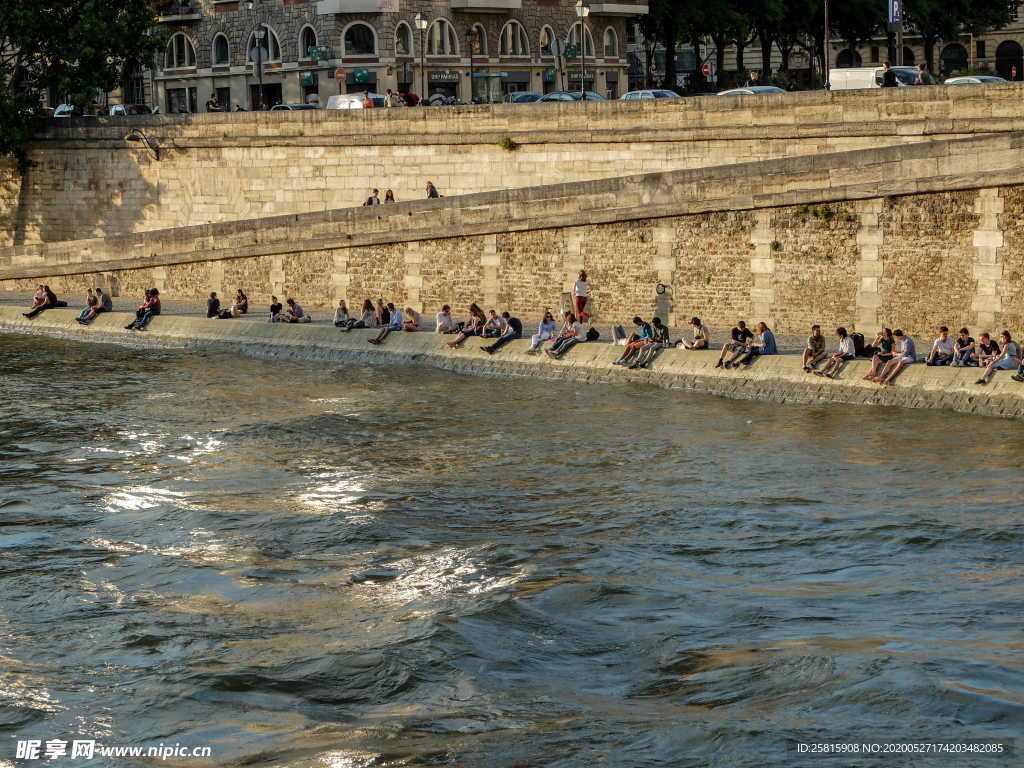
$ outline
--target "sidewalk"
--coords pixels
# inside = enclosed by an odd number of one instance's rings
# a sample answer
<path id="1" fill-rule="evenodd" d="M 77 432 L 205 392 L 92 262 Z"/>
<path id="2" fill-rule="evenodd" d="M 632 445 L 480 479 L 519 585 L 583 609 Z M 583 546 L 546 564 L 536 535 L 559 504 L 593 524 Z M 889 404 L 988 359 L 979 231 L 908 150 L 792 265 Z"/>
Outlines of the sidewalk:
<path id="1" fill-rule="evenodd" d="M 166 316 L 194 317 L 205 318 L 205 302 L 161 300 L 162 314 Z M 780 353 L 797 353 L 803 350 L 807 334 L 776 334 L 776 342 Z M 24 312 L 31 306 L 31 295 L 0 292 L 0 306 L 23 307 Z M 334 308 L 307 307 L 307 311 L 315 319 L 309 325 L 330 325 L 333 319 Z M 267 307 L 252 306 L 249 314 L 234 320 L 216 322 L 267 322 L 269 311 Z M 142 299 L 122 296 L 114 299 L 114 311 L 132 311 Z M 712 349 L 720 349 L 723 342 L 728 340 L 729 328 L 711 328 Z M 595 324 L 601 335 L 600 342 L 609 342 L 611 338 L 611 326 Z M 672 328 L 672 339 L 691 336 L 690 327 Z M 522 318 L 524 325 L 524 336 L 535 332 L 536 320 Z M 826 329 L 826 348 L 831 351 L 836 345 L 830 331 Z M 421 318 L 424 330 L 433 330 L 432 318 L 425 315 Z M 84 297 L 81 304 L 69 301 L 69 309 L 81 309 L 84 305 Z M 623 322 L 628 334 L 631 329 L 628 322 Z M 753 320 L 747 321 L 752 324 L 757 321 Z"/>

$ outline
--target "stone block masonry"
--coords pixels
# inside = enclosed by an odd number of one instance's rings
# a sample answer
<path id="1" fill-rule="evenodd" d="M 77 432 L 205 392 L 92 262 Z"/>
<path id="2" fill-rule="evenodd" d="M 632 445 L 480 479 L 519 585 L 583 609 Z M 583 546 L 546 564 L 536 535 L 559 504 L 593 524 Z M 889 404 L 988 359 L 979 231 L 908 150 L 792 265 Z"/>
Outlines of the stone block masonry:
<path id="1" fill-rule="evenodd" d="M 448 350 L 443 343 L 450 338 L 430 333 L 394 333 L 383 346 L 371 347 L 366 341 L 374 331 L 344 333 L 328 325 L 281 325 L 248 320 L 223 321 L 167 316 L 155 317 L 146 333 L 126 331 L 121 327 L 133 316 L 120 312 L 101 316 L 87 329 L 74 322 L 75 310 L 50 310 L 29 322 L 14 308 L 0 306 L 0 332 L 48 335 L 75 341 L 151 346 L 213 349 L 279 360 L 297 359 L 320 361 L 334 365 L 350 363 L 404 363 L 441 368 L 464 374 L 507 377 L 528 376 L 600 384 L 634 383 L 712 394 L 737 399 L 813 405 L 836 403 L 860 406 L 944 409 L 983 416 L 1024 419 L 1024 386 L 1013 381 L 1002 371 L 988 387 L 974 385 L 978 369 L 929 368 L 919 364 L 908 368 L 891 387 L 884 388 L 861 381 L 868 362 L 852 361 L 837 380 L 825 380 L 802 372 L 797 355 L 783 355 L 760 358 L 746 371 L 725 371 L 714 368 L 718 353 L 663 350 L 649 371 L 628 371 L 611 365 L 622 349 L 606 343 L 579 344 L 561 362 L 525 354 L 529 341 L 514 341 L 492 357 L 480 352 L 478 339 L 470 339 L 463 349 Z"/>
<path id="2" fill-rule="evenodd" d="M 997 332 L 1006 326 L 1016 335 L 1024 321 L 1023 291 L 1024 136 L 1012 134 L 594 181 L 397 204 L 156 231 L 102 239 L 0 249 L 0 290 L 30 293 L 37 282 L 45 282 L 73 301 L 98 281 L 132 300 L 154 284 L 168 298 L 201 303 L 211 289 L 229 297 L 241 286 L 256 305 L 291 294 L 307 307 L 333 307 L 342 297 L 355 308 L 366 298 L 383 298 L 431 315 L 447 302 L 462 314 L 470 301 L 515 313 L 530 324 L 546 308 L 557 309 L 581 267 L 591 275 L 595 319 L 602 324 L 627 322 L 635 314 L 660 314 L 679 333 L 691 315 L 703 317 L 720 339 L 736 319 L 763 320 L 780 333 L 803 333 L 816 321 L 829 330 L 840 325 L 872 335 L 881 324 L 906 329 L 926 345 L 938 324 Z M 846 185 L 847 175 L 871 164 L 882 181 Z M 976 174 L 955 173 L 964 151 L 976 159 Z M 924 160 L 941 175 L 912 176 Z"/>
<path id="3" fill-rule="evenodd" d="M 20 179 L 10 162 L 0 168 L 0 246 L 73 240 L 192 225 L 314 212 L 359 205 L 373 187 L 394 189 L 399 200 L 421 199 L 427 178 L 449 196 L 682 169 L 918 143 L 941 139 L 1024 130 L 1024 115 L 1018 116 L 1024 85 L 1013 83 L 981 87 L 897 89 L 743 97 L 572 104 L 503 105 L 451 108 L 177 115 L 68 121 L 51 128 L 29 147 L 30 171 Z M 857 169 L 847 169 L 847 183 L 878 181 L 880 170 L 867 160 Z M 162 148 L 159 162 L 141 143 L 124 141 L 128 130 L 138 127 Z M 977 172 L 977 158 L 966 155 L 959 160 L 959 173 Z M 497 143 L 508 136 L 521 148 L 505 152 Z M 912 174 L 939 173 L 927 159 Z"/>

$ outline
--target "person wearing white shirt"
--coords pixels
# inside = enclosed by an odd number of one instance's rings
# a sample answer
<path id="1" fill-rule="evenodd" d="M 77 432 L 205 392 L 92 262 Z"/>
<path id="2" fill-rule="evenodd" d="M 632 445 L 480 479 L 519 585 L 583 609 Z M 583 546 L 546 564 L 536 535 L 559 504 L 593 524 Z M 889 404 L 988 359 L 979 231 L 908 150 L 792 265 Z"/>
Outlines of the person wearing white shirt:
<path id="1" fill-rule="evenodd" d="M 542 344 L 553 337 L 556 329 L 556 324 L 551 311 L 545 311 L 544 317 L 539 323 L 537 333 L 532 336 L 531 341 L 531 346 L 526 354 L 537 354 Z"/>
<path id="2" fill-rule="evenodd" d="M 567 312 L 563 315 L 565 321 L 563 327 L 551 348 L 545 351 L 547 355 L 553 359 L 559 359 L 574 346 L 581 341 L 586 341 L 586 331 L 583 326 L 571 312 Z"/>
<path id="3" fill-rule="evenodd" d="M 334 323 L 335 327 L 342 327 L 347 325 L 349 320 L 349 312 L 345 300 L 340 300 L 334 316 Z"/>
<path id="4" fill-rule="evenodd" d="M 813 371 L 816 375 L 834 378 L 839 372 L 846 362 L 854 359 L 856 355 L 856 350 L 854 342 L 852 338 L 844 327 L 840 327 L 836 329 L 836 333 L 839 343 L 838 350 L 826 363 L 822 369 Z"/>
<path id="5" fill-rule="evenodd" d="M 436 318 L 436 333 L 441 334 L 451 334 L 457 332 L 457 325 L 452 315 L 450 306 L 446 304 L 442 308 L 441 312 L 437 313 Z"/>
<path id="6" fill-rule="evenodd" d="M 588 322 L 589 316 L 585 310 L 591 291 L 591 286 L 588 280 L 586 270 L 580 270 L 578 278 L 574 285 L 573 292 L 576 314 L 582 322 Z"/>
<path id="7" fill-rule="evenodd" d="M 942 366 L 951 364 L 954 357 L 955 347 L 955 343 L 954 339 L 950 337 L 948 327 L 942 325 L 939 329 L 939 334 L 933 343 L 933 346 L 926 361 L 926 365 L 931 366 Z"/>

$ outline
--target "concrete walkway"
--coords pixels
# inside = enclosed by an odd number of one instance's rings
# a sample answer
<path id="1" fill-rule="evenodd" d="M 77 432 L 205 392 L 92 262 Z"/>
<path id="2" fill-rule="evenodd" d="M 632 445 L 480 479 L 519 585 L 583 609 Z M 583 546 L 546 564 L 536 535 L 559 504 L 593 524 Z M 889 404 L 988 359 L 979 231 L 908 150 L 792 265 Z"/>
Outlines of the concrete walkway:
<path id="1" fill-rule="evenodd" d="M 989 386 L 975 385 L 978 369 L 929 368 L 921 364 L 911 366 L 896 379 L 895 386 L 881 387 L 861 380 L 869 364 L 866 360 L 851 361 L 835 381 L 803 373 L 798 356 L 786 354 L 758 358 L 749 369 L 728 371 L 715 368 L 719 352 L 689 352 L 673 349 L 661 351 L 650 370 L 629 371 L 612 365 L 621 350 L 608 344 L 579 343 L 561 361 L 526 354 L 528 340 L 514 341 L 493 356 L 480 351 L 480 339 L 474 339 L 459 349 L 449 350 L 444 343 L 448 338 L 431 333 L 394 333 L 380 347 L 366 343 L 374 331 L 342 332 L 325 323 L 296 325 L 234 321 L 216 321 L 198 317 L 163 315 L 154 319 L 146 333 L 123 330 L 133 315 L 119 311 L 103 315 L 87 328 L 75 323 L 76 309 L 47 310 L 34 320 L 25 320 L 18 308 L 0 305 L 0 331 L 53 336 L 77 342 L 89 342 L 210 349 L 277 360 L 300 359 L 331 364 L 365 363 L 425 365 L 471 375 L 512 377 L 527 376 L 597 383 L 636 383 L 700 392 L 738 399 L 811 404 L 833 403 L 942 409 L 1009 418 L 1024 418 L 1024 386 L 1010 379 L 1010 372 L 999 372 Z"/>

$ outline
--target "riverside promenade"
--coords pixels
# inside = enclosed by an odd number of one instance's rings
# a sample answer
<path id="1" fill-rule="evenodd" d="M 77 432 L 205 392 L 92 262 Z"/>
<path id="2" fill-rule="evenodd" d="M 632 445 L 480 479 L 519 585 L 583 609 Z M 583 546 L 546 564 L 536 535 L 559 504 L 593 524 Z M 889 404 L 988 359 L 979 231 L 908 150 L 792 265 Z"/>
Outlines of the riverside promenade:
<path id="1" fill-rule="evenodd" d="M 493 356 L 481 352 L 482 339 L 470 338 L 462 348 L 451 350 L 445 344 L 450 338 L 430 332 L 392 334 L 383 345 L 375 346 L 366 343 L 377 331 L 344 332 L 326 324 L 287 325 L 245 320 L 218 321 L 192 316 L 163 315 L 154 319 L 145 333 L 123 330 L 135 315 L 122 312 L 103 314 L 88 328 L 75 323 L 79 309 L 50 309 L 32 321 L 23 318 L 21 308 L 0 305 L 0 333 L 45 335 L 77 342 L 109 343 L 142 347 L 213 349 L 275 360 L 321 361 L 331 364 L 357 363 L 422 365 L 477 376 L 512 377 L 524 376 L 603 384 L 627 383 L 698 392 L 736 399 L 795 404 L 836 404 L 952 410 L 982 416 L 1024 419 L 1024 386 L 1011 380 L 1009 372 L 1000 372 L 986 388 L 975 384 L 979 369 L 911 366 L 897 378 L 894 386 L 882 387 L 861 380 L 869 365 L 867 360 L 851 361 L 835 381 L 803 373 L 797 353 L 758 358 L 750 368 L 742 371 L 715 369 L 720 351 L 697 352 L 669 349 L 658 355 L 650 370 L 626 370 L 612 365 L 622 349 L 604 341 L 576 345 L 562 361 L 527 354 L 528 340 L 513 341 Z"/>

